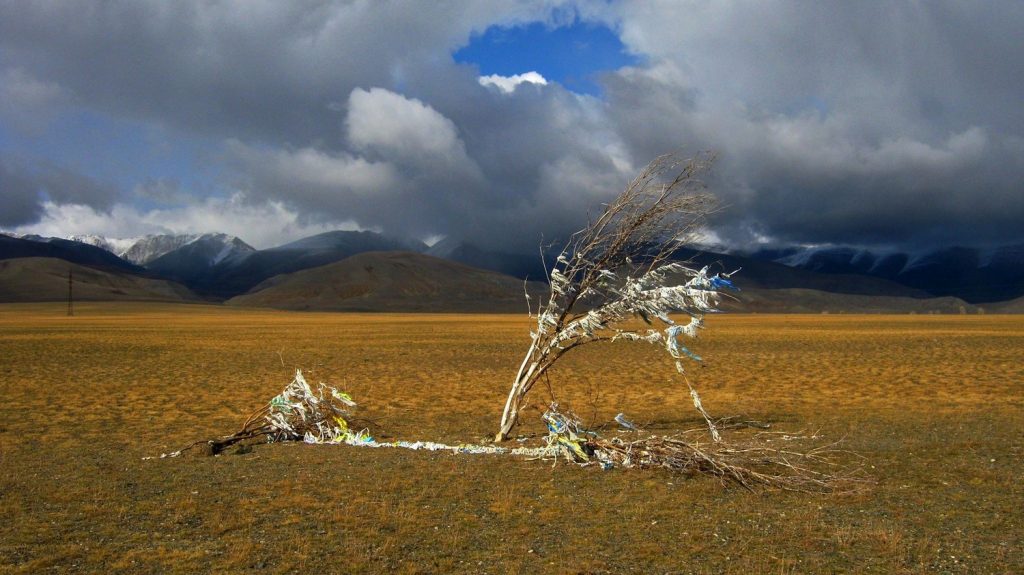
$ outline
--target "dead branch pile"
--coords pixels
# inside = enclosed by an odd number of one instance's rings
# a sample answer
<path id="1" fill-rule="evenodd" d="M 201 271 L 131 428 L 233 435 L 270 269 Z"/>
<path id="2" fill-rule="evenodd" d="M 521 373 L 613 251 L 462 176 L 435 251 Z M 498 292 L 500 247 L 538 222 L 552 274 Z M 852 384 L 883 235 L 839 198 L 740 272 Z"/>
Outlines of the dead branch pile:
<path id="1" fill-rule="evenodd" d="M 820 445 L 799 449 L 802 442 L 819 438 L 759 432 L 746 440 L 700 442 L 687 437 L 703 430 L 694 430 L 671 436 L 662 436 L 640 432 L 635 439 L 604 438 L 582 428 L 579 418 L 559 412 L 557 404 L 553 404 L 543 416 L 549 430 L 548 445 L 556 448 L 566 460 L 579 465 L 599 465 L 606 470 L 615 467 L 646 469 L 660 468 L 691 475 L 702 474 L 714 476 L 726 483 L 733 483 L 750 490 L 767 487 L 799 492 L 838 493 L 854 492 L 863 488 L 869 480 L 857 469 L 839 466 L 833 459 L 841 452 L 836 444 Z M 775 441 L 788 443 L 785 448 L 771 446 Z"/>
<path id="2" fill-rule="evenodd" d="M 350 424 L 355 403 L 350 396 L 320 382 L 314 391 L 301 372 L 297 370 L 294 378 L 283 391 L 249 416 L 238 432 L 218 439 L 196 442 L 181 450 L 160 457 L 175 457 L 192 448 L 205 445 L 209 454 L 215 455 L 230 446 L 244 441 L 262 439 L 268 442 L 300 441 L 311 444 L 345 444 L 359 447 L 446 451 L 456 454 L 502 454 L 536 459 L 563 458 L 572 463 L 583 466 L 597 465 L 604 469 L 620 468 L 661 469 L 688 474 L 706 474 L 746 488 L 769 487 L 795 491 L 836 493 L 856 490 L 867 482 L 855 472 L 839 468 L 831 460 L 838 452 L 835 445 L 819 446 L 804 450 L 795 448 L 801 441 L 815 438 L 759 432 L 745 441 L 702 441 L 689 439 L 697 434 L 708 433 L 707 429 L 693 430 L 671 436 L 647 434 L 618 415 L 615 420 L 625 428 L 633 430 L 628 440 L 621 437 L 604 438 L 586 428 L 572 411 L 562 412 L 554 402 L 541 417 L 549 429 L 545 446 L 508 448 L 491 445 L 462 444 L 450 445 L 421 440 L 380 442 L 370 437 L 366 430 L 353 431 Z M 717 422 L 720 430 L 759 426 L 747 422 L 740 424 Z M 773 447 L 771 443 L 776 440 L 787 444 L 786 449 Z"/>
<path id="3" fill-rule="evenodd" d="M 174 457 L 189 449 L 206 444 L 213 455 L 237 443 L 252 439 L 265 438 L 268 442 L 291 441 L 303 441 L 307 443 L 357 443 L 371 440 L 365 430 L 354 432 L 349 428 L 350 409 L 357 405 L 349 395 L 319 382 L 316 392 L 308 383 L 300 370 L 296 370 L 295 377 L 282 392 L 248 417 L 240 430 L 233 434 L 218 439 L 196 442 L 179 451 L 161 457 Z"/>

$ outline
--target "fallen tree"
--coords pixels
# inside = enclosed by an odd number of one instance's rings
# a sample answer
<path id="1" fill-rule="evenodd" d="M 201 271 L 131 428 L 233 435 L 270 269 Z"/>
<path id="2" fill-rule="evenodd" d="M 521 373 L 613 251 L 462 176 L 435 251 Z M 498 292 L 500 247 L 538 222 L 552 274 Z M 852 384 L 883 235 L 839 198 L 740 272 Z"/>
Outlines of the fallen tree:
<path id="1" fill-rule="evenodd" d="M 699 394 L 686 375 L 684 360 L 702 361 L 681 339 L 696 336 L 706 314 L 717 310 L 722 288 L 735 288 L 729 274 L 691 268 L 670 259 L 676 250 L 690 240 L 716 204 L 698 177 L 712 163 L 710 155 L 682 161 L 672 156 L 662 156 L 650 164 L 592 223 L 572 236 L 551 267 L 549 296 L 535 311 L 536 327 L 505 404 L 495 443 L 447 445 L 424 440 L 379 442 L 352 423 L 353 398 L 321 382 L 314 391 L 299 371 L 284 390 L 247 418 L 239 431 L 228 436 L 200 442 L 161 457 L 173 457 L 201 445 L 213 455 L 236 443 L 256 440 L 338 444 L 363 447 L 421 449 L 466 454 L 508 454 L 540 459 L 561 457 L 576 465 L 670 470 L 675 472 L 707 475 L 751 489 L 763 486 L 806 492 L 844 492 L 858 490 L 868 483 L 859 470 L 835 465 L 836 443 L 820 445 L 818 436 L 789 435 L 756 431 L 723 440 L 722 430 L 764 428 L 749 421 L 738 424 L 712 418 L 704 408 Z M 707 428 L 664 435 L 646 433 L 619 414 L 614 421 L 627 430 L 609 438 L 586 428 L 572 412 L 562 412 L 553 400 L 542 417 L 549 430 L 542 446 L 500 447 L 517 423 L 529 392 L 566 353 L 588 343 L 619 340 L 641 341 L 665 346 Z M 638 318 L 649 326 L 638 330 L 630 322 Z M 679 323 L 671 314 L 682 314 L 685 319 Z"/>
<path id="2" fill-rule="evenodd" d="M 856 491 L 867 484 L 862 475 L 833 465 L 832 458 L 837 452 L 835 445 L 815 445 L 817 437 L 757 433 L 744 441 L 708 442 L 700 440 L 703 430 L 691 430 L 669 436 L 649 434 L 617 416 L 616 421 L 629 430 L 607 438 L 587 429 L 573 413 L 559 411 L 558 405 L 551 405 L 541 418 L 548 426 L 548 433 L 541 444 L 504 447 L 497 444 L 446 444 L 425 440 L 380 441 L 371 436 L 366 428 L 353 425 L 355 401 L 348 395 L 322 383 L 315 388 L 307 382 L 301 371 L 297 369 L 294 379 L 277 395 L 249 416 L 238 431 L 227 436 L 195 442 L 178 451 L 160 456 L 173 458 L 196 448 L 208 455 L 217 455 L 235 444 L 247 445 L 254 441 L 344 445 L 367 448 L 393 448 L 447 452 L 462 455 L 504 455 L 557 461 L 561 459 L 582 467 L 656 469 L 687 474 L 701 474 L 716 477 L 725 484 L 735 484 L 751 490 L 766 487 L 805 492 L 832 493 Z M 749 428 L 749 421 L 739 425 Z M 812 447 L 801 447 L 811 441 Z M 783 447 L 775 447 L 775 440 Z"/>

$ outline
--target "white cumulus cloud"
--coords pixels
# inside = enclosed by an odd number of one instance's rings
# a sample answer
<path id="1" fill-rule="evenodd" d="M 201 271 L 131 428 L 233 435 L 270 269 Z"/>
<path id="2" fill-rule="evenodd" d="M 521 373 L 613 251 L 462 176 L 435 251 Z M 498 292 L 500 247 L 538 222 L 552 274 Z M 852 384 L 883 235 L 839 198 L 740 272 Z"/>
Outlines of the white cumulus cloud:
<path id="1" fill-rule="evenodd" d="M 496 74 L 479 77 L 478 82 L 484 86 L 493 86 L 506 93 L 511 93 L 521 84 L 526 83 L 540 85 L 547 85 L 548 81 L 539 73 L 535 71 L 531 71 L 523 74 L 518 74 L 510 76 L 503 76 Z"/>
<path id="2" fill-rule="evenodd" d="M 280 245 L 302 237 L 333 230 L 358 230 L 363 228 L 351 221 L 310 222 L 280 201 L 251 202 L 240 192 L 226 198 L 209 197 L 195 203 L 171 208 L 143 210 L 119 202 L 108 212 L 79 204 L 60 204 L 49 201 L 44 203 L 42 217 L 34 224 L 17 227 L 12 231 L 56 237 L 93 234 L 114 237 L 131 237 L 152 234 L 204 233 L 214 231 L 236 236 L 259 249 Z"/>
<path id="3" fill-rule="evenodd" d="M 351 92 L 346 123 L 348 141 L 359 152 L 378 155 L 389 160 L 405 163 L 443 162 L 466 164 L 470 162 L 464 145 L 453 122 L 432 107 L 414 98 L 409 98 L 386 89 L 374 88 L 370 90 L 356 89 Z"/>

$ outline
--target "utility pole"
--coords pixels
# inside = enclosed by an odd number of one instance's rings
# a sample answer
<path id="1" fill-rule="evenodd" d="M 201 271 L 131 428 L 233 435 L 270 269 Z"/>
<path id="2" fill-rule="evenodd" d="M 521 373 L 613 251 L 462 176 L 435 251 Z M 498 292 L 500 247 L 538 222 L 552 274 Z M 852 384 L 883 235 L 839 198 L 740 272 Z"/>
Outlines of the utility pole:
<path id="1" fill-rule="evenodd" d="M 71 268 L 69 268 L 68 279 L 68 301 L 67 316 L 74 316 L 73 307 L 73 273 Z"/>

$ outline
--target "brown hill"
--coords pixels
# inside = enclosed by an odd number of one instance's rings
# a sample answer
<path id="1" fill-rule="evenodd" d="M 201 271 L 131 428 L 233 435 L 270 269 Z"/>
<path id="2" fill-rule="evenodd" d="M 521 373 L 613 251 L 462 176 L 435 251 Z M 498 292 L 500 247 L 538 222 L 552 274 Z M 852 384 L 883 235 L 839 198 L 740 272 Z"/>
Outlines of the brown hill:
<path id="1" fill-rule="evenodd" d="M 259 284 L 248 293 L 228 300 L 228 305 L 300 310 L 359 311 L 501 312 L 526 312 L 522 281 L 512 277 L 421 254 L 406 252 L 368 252 L 328 265 L 274 277 Z M 946 314 L 979 313 L 978 307 L 953 297 L 927 298 L 833 293 L 819 290 L 795 288 L 777 289 L 745 288 L 722 306 L 725 311 L 769 313 L 941 313 Z M 543 284 L 531 283 L 529 287 L 534 304 L 547 290 Z"/>
<path id="2" fill-rule="evenodd" d="M 0 260 L 0 302 L 34 302 L 67 300 L 68 294 L 68 275 L 70 270 L 73 276 L 73 300 L 78 301 L 167 301 L 171 302 L 198 301 L 198 297 L 182 285 L 165 280 L 149 278 L 116 271 L 112 269 L 101 270 L 50 257 L 28 257 L 13 259 Z"/>
<path id="3" fill-rule="evenodd" d="M 888 313 L 903 314 L 908 313 L 927 314 L 932 313 L 953 314 L 966 313 L 970 314 L 979 313 L 979 307 L 954 297 L 919 298 L 894 296 L 846 294 L 799 288 L 776 289 L 750 288 L 737 293 L 730 293 L 736 300 L 727 298 L 722 306 L 723 310 L 736 312 L 781 313 Z"/>
<path id="4" fill-rule="evenodd" d="M 509 276 L 411 252 L 365 252 L 332 264 L 273 277 L 259 284 L 247 293 L 228 300 L 226 305 L 264 307 L 295 310 L 465 312 L 526 312 L 523 281 Z M 529 286 L 534 303 L 537 293 L 546 291 L 546 287 L 532 282 Z"/>
<path id="5" fill-rule="evenodd" d="M 1024 296 L 1016 299 L 993 304 L 986 304 L 983 306 L 985 310 L 993 313 L 1016 314 L 1024 313 Z"/>

